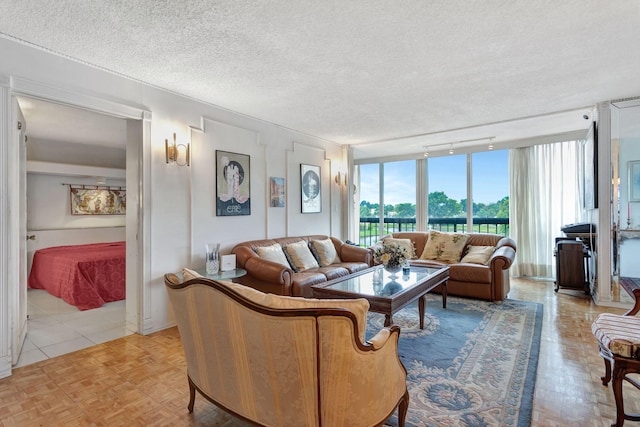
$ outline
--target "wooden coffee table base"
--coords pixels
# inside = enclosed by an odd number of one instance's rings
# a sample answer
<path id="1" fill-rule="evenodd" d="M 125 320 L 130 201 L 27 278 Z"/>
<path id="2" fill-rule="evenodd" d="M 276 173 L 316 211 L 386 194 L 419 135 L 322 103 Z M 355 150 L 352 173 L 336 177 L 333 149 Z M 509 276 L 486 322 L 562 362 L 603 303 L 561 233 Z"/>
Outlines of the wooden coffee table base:
<path id="1" fill-rule="evenodd" d="M 428 292 L 424 293 L 418 300 L 419 318 L 419 326 L 421 330 L 424 329 L 425 300 L 426 295 Z M 447 291 L 446 282 L 441 284 L 442 290 L 442 300 L 443 308 L 446 309 L 447 295 Z M 384 326 L 387 327 L 392 324 L 392 314 L 385 314 L 385 321 Z"/>
<path id="2" fill-rule="evenodd" d="M 443 306 L 446 310 L 447 288 L 447 282 L 449 278 L 449 266 L 439 268 L 427 267 L 412 265 L 411 276 L 406 282 L 403 281 L 404 288 L 389 295 L 383 295 L 371 289 L 373 273 L 377 267 L 371 268 L 339 278 L 312 286 L 314 298 L 366 298 L 370 304 L 369 310 L 378 313 L 385 315 L 384 327 L 388 327 L 393 324 L 393 315 L 414 301 L 418 300 L 419 316 L 419 323 L 420 329 L 424 329 L 425 299 L 426 294 L 440 286 Z"/>

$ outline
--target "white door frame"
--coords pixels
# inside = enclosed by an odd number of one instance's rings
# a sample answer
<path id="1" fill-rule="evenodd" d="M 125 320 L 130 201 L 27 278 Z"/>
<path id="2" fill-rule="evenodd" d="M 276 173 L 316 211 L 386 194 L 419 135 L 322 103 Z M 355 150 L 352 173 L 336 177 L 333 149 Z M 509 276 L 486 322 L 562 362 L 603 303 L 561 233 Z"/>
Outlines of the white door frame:
<path id="1" fill-rule="evenodd" d="M 149 328 L 151 313 L 149 307 L 150 259 L 150 234 L 151 226 L 148 215 L 143 215 L 150 205 L 150 196 L 151 170 L 150 165 L 151 119 L 152 115 L 150 111 L 72 90 L 52 86 L 17 77 L 0 74 L 0 248 L 0 378 L 11 375 L 11 324 L 13 313 L 10 302 L 13 286 L 18 286 L 17 240 L 20 232 L 19 225 L 7 217 L 11 208 L 11 201 L 19 191 L 18 181 L 13 174 L 11 164 L 16 162 L 9 144 L 12 133 L 10 121 L 11 113 L 11 96 L 23 95 L 83 108 L 125 119 L 138 120 L 142 121 L 142 144 L 137 151 L 139 168 L 137 188 L 137 225 L 130 224 L 127 217 L 127 226 L 137 226 L 137 240 L 132 241 L 127 232 L 127 247 L 135 247 L 136 262 L 127 262 L 127 280 L 136 279 L 134 283 L 135 292 L 129 293 L 131 288 L 127 285 L 127 300 L 134 299 L 127 304 L 127 327 L 134 332 L 142 333 Z"/>

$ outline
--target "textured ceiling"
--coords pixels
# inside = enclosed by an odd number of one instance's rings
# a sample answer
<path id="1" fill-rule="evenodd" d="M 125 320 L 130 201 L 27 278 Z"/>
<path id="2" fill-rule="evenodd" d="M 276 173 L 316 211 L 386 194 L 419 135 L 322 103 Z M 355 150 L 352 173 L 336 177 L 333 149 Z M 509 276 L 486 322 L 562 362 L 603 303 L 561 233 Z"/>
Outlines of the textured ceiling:
<path id="1" fill-rule="evenodd" d="M 636 0 L 586 0 L 402 1 L 356 0 L 292 1 L 203 0 L 164 2 L 153 0 L 113 1 L 61 0 L 52 1 L 0 0 L 0 34 L 143 82 L 327 140 L 354 145 L 357 158 L 394 154 L 420 153 L 424 147 L 492 136 L 496 143 L 587 128 L 589 123 L 581 117 L 598 102 L 640 95 L 640 3 Z"/>

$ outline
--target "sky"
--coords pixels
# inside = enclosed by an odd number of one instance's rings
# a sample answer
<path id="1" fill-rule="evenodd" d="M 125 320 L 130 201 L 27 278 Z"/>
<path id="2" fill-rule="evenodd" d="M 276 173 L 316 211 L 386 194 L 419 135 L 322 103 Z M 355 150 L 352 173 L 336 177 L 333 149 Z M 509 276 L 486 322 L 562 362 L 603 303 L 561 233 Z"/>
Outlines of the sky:
<path id="1" fill-rule="evenodd" d="M 487 204 L 496 202 L 509 195 L 508 156 L 508 150 L 498 150 L 472 154 L 473 198 L 474 202 Z M 428 159 L 427 164 L 428 174 L 429 192 L 442 191 L 449 197 L 458 201 L 467 198 L 466 189 L 466 155 L 454 155 Z M 385 163 L 384 168 L 385 198 L 384 203 L 394 205 L 400 203 L 415 203 L 416 162 L 412 160 L 399 162 Z M 379 187 L 378 174 L 378 164 L 361 165 L 360 200 L 377 204 Z"/>

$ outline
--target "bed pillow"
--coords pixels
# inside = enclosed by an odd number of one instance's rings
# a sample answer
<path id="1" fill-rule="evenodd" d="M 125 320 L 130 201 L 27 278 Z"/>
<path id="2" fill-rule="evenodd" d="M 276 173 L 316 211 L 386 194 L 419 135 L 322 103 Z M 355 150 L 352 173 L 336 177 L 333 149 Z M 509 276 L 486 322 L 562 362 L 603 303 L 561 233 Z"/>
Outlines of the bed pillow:
<path id="1" fill-rule="evenodd" d="M 317 260 L 320 266 L 328 266 L 332 264 L 341 262 L 340 258 L 331 239 L 326 239 L 324 240 L 315 240 L 310 242 L 311 251 Z"/>
<path id="2" fill-rule="evenodd" d="M 471 263 L 485 265 L 487 264 L 491 256 L 495 250 L 495 246 L 473 246 L 469 245 L 466 254 L 461 260 L 460 263 Z"/>
<path id="3" fill-rule="evenodd" d="M 429 237 L 422 254 L 421 253 L 420 259 L 435 260 L 446 263 L 455 263 L 459 262 L 464 248 L 469 237 L 469 234 L 459 233 L 450 233 L 435 231 L 433 230 L 429 232 Z"/>
<path id="4" fill-rule="evenodd" d="M 301 272 L 313 268 L 320 267 L 317 261 L 314 257 L 305 241 L 301 241 L 286 245 L 284 248 L 285 253 L 292 267 L 295 272 Z"/>
<path id="5" fill-rule="evenodd" d="M 411 239 L 401 239 L 397 238 L 385 237 L 383 240 L 383 244 L 389 245 L 394 244 L 401 248 L 405 248 L 410 259 L 415 259 L 416 255 L 414 245 Z"/>
<path id="6" fill-rule="evenodd" d="M 292 268 L 288 261 L 286 257 L 280 244 L 276 243 L 270 246 L 257 247 L 256 252 L 261 258 L 280 264 L 288 268 Z"/>

